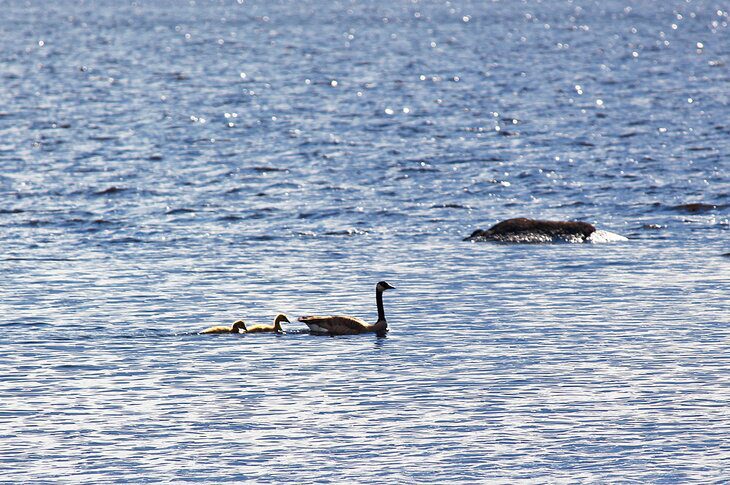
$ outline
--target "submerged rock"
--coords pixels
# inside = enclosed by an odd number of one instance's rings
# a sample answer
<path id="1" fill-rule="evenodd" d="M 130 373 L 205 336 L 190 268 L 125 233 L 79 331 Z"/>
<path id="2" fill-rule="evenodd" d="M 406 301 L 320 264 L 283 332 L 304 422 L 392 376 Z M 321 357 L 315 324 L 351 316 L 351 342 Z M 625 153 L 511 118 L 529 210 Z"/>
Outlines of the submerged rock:
<path id="1" fill-rule="evenodd" d="M 703 203 L 688 203 L 674 206 L 671 208 L 679 212 L 689 213 L 693 214 L 698 213 L 704 213 L 714 211 L 714 210 L 724 208 L 725 206 Z"/>
<path id="2" fill-rule="evenodd" d="M 477 230 L 463 240 L 472 242 L 491 241 L 509 243 L 543 243 L 566 242 L 576 243 L 589 242 L 607 242 L 628 240 L 624 237 L 605 231 L 598 231 L 593 225 L 583 222 L 537 220 L 525 218 L 516 218 L 503 221 L 486 230 Z"/>

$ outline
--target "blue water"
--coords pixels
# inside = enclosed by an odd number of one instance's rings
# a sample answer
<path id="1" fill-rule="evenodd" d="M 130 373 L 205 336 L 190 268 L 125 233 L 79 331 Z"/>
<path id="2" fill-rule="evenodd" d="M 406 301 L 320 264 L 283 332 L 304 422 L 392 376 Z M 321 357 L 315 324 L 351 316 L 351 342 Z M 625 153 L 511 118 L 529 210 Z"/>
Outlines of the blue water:
<path id="1" fill-rule="evenodd" d="M 727 2 L 708 0 L 488 2 L 465 1 L 211 2 L 25 2 L 0 0 L 0 479 L 9 482 L 222 482 L 227 481 L 403 483 L 426 482 L 723 482 L 730 476 L 730 303 L 730 158 L 730 36 Z M 300 323 L 285 324 L 287 335 L 195 335 L 207 326 L 234 322 L 267 323 L 277 314 L 346 313 L 375 321 L 374 284 L 383 279 L 398 288 L 384 295 L 390 334 L 330 338 L 307 335 Z M 629 242 L 602 244 L 508 245 L 462 242 L 474 229 L 519 216 L 584 221 L 630 238 Z"/>

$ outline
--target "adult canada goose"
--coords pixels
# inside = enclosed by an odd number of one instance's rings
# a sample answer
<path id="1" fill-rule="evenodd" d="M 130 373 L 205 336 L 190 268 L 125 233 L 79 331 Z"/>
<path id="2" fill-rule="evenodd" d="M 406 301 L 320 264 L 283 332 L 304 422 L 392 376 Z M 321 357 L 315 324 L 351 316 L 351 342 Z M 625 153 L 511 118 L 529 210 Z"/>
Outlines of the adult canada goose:
<path id="1" fill-rule="evenodd" d="M 300 316 L 298 320 L 306 324 L 312 333 L 318 334 L 337 335 L 349 335 L 372 332 L 376 333 L 379 336 L 384 336 L 387 331 L 387 322 L 385 317 L 382 297 L 383 291 L 395 288 L 383 280 L 376 284 L 376 298 L 378 313 L 378 321 L 374 324 L 370 324 L 358 318 L 347 316 Z"/>
<path id="2" fill-rule="evenodd" d="M 284 333 L 280 322 L 285 322 L 290 323 L 286 315 L 282 314 L 278 314 L 275 318 L 272 326 L 262 325 L 251 326 L 246 328 L 246 333 L 256 333 L 269 332 Z"/>
<path id="3" fill-rule="evenodd" d="M 238 320 L 230 326 L 214 326 L 204 330 L 199 333 L 202 334 L 208 334 L 231 333 L 245 333 L 247 330 L 245 324 L 243 320 Z"/>

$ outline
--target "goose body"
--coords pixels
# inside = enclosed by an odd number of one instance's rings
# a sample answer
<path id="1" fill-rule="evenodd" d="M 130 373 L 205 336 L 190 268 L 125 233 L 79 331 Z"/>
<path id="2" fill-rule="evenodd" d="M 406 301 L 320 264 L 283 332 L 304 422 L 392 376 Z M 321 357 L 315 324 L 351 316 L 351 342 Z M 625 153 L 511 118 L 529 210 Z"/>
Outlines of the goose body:
<path id="1" fill-rule="evenodd" d="M 259 333 L 270 332 L 283 333 L 283 329 L 280 322 L 285 322 L 290 323 L 286 315 L 282 314 L 278 314 L 275 318 L 272 326 L 264 325 L 259 325 L 247 327 L 246 333 Z"/>
<path id="2" fill-rule="evenodd" d="M 238 320 L 230 326 L 216 326 L 210 327 L 200 332 L 200 334 L 209 334 L 232 333 L 246 333 L 246 328 L 245 324 L 243 320 Z"/>
<path id="3" fill-rule="evenodd" d="M 317 334 L 336 335 L 351 335 L 365 333 L 376 333 L 383 336 L 387 331 L 387 323 L 384 312 L 382 294 L 386 290 L 395 288 L 384 281 L 380 281 L 376 286 L 376 300 L 378 311 L 378 320 L 375 324 L 370 324 L 361 319 L 355 317 L 338 315 L 326 316 L 303 316 L 298 319 L 309 327 L 310 332 Z"/>

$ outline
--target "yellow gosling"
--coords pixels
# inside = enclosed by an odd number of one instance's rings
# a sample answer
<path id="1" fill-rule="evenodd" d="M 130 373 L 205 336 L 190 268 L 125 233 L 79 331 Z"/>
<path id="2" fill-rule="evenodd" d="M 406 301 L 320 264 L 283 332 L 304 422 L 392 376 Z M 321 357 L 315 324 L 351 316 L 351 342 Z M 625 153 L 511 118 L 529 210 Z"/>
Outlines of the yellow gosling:
<path id="1" fill-rule="evenodd" d="M 284 333 L 281 322 L 285 322 L 290 323 L 286 315 L 282 314 L 278 314 L 275 318 L 272 326 L 264 325 L 259 325 L 248 327 L 246 330 L 247 333 L 262 333 L 267 332 Z"/>
<path id="2" fill-rule="evenodd" d="M 202 334 L 209 334 L 232 333 L 246 333 L 247 329 L 243 320 L 239 320 L 235 322 L 229 327 L 227 326 L 216 326 L 210 327 L 198 333 Z"/>

